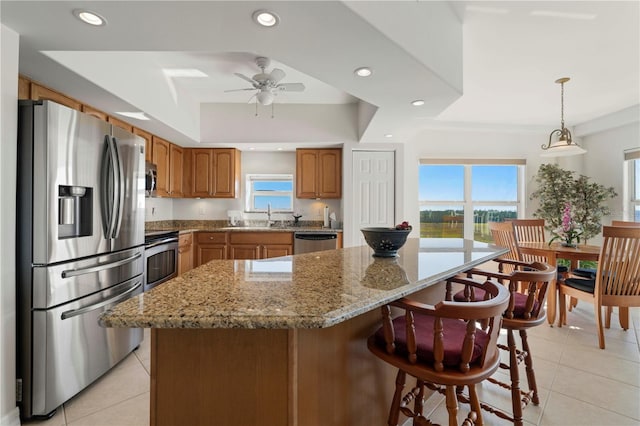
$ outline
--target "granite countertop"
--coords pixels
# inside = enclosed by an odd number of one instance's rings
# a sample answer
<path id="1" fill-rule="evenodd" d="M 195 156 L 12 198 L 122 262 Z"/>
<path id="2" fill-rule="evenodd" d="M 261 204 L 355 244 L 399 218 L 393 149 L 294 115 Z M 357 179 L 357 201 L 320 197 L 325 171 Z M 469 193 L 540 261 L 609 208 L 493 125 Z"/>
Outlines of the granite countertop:
<path id="1" fill-rule="evenodd" d="M 260 260 L 214 260 L 154 288 L 150 291 L 128 299 L 101 315 L 100 324 L 106 327 L 178 328 L 315 328 L 329 327 L 439 282 L 451 276 L 503 254 L 507 250 L 484 243 L 459 239 L 424 239 L 410 238 L 395 258 L 375 258 L 368 246 L 355 247 Z"/>
<path id="2" fill-rule="evenodd" d="M 293 223 L 285 222 L 283 226 L 277 223 L 270 227 L 257 225 L 241 226 L 229 226 L 227 220 L 204 220 L 200 221 L 194 220 L 172 220 L 168 221 L 149 222 L 145 224 L 145 231 L 168 230 L 173 231 L 177 230 L 181 234 L 192 232 L 226 232 L 230 231 L 239 232 L 315 232 L 319 231 L 326 232 L 335 232 L 342 233 L 343 229 L 325 228 L 321 226 L 322 222 L 307 221 L 303 221 L 299 224 L 294 225 Z M 257 223 L 261 221 L 254 221 Z"/>

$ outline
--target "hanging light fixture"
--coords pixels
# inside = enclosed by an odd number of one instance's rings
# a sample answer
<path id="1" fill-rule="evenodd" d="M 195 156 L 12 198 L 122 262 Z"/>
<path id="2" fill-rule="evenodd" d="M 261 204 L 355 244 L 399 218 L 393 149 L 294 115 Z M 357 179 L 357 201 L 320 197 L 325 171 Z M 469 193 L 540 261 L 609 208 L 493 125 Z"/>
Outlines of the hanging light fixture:
<path id="1" fill-rule="evenodd" d="M 553 130 L 550 134 L 548 144 L 540 146 L 543 150 L 541 156 L 546 157 L 573 156 L 586 153 L 586 151 L 574 142 L 570 131 L 564 126 L 564 83 L 568 82 L 571 78 L 566 77 L 555 80 L 555 83 L 561 84 L 561 128 Z M 554 135 L 556 138 L 554 141 Z"/>

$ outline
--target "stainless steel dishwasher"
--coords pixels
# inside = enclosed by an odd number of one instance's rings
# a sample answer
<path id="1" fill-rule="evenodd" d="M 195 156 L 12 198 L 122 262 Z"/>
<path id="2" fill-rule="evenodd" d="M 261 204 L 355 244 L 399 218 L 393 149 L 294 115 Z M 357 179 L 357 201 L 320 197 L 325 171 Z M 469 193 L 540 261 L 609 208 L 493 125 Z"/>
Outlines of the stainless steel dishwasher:
<path id="1" fill-rule="evenodd" d="M 333 231 L 302 231 L 294 233 L 294 254 L 298 254 L 328 250 L 332 250 L 337 249 L 337 233 Z"/>

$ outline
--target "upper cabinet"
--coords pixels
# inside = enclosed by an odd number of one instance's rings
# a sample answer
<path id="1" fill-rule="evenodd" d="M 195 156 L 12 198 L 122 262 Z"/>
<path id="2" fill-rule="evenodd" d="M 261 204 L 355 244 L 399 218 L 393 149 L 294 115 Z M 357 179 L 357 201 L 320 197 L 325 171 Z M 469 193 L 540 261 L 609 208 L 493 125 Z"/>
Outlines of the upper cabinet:
<path id="1" fill-rule="evenodd" d="M 152 142 L 153 146 L 152 151 L 152 161 L 157 167 L 157 195 L 163 197 L 169 196 L 170 176 L 170 166 L 169 159 L 170 143 L 153 135 Z"/>
<path id="2" fill-rule="evenodd" d="M 145 162 L 153 162 L 152 151 L 153 153 L 152 144 L 152 135 L 149 133 L 140 129 L 133 127 L 133 133 L 141 137 L 145 140 Z"/>
<path id="3" fill-rule="evenodd" d="M 296 194 L 297 198 L 341 198 L 341 191 L 342 181 L 341 176 L 342 170 L 341 149 L 298 149 L 296 152 Z"/>
<path id="4" fill-rule="evenodd" d="M 108 115 L 105 113 L 90 106 L 86 105 L 82 105 L 82 112 L 91 115 L 104 121 L 108 121 Z"/>
<path id="5" fill-rule="evenodd" d="M 30 99 L 35 100 L 51 100 L 68 107 L 80 111 L 82 108 L 82 104 L 75 100 L 38 84 L 31 82 L 30 89 Z"/>
<path id="6" fill-rule="evenodd" d="M 184 197 L 183 182 L 183 172 L 184 150 L 182 147 L 174 144 L 170 144 L 169 157 L 170 171 L 169 192 L 169 196 L 179 198 Z"/>
<path id="7" fill-rule="evenodd" d="M 236 198 L 239 194 L 240 172 L 240 153 L 236 149 L 228 148 L 196 148 L 187 150 L 184 176 L 185 180 L 186 195 L 191 197 L 210 198 Z"/>

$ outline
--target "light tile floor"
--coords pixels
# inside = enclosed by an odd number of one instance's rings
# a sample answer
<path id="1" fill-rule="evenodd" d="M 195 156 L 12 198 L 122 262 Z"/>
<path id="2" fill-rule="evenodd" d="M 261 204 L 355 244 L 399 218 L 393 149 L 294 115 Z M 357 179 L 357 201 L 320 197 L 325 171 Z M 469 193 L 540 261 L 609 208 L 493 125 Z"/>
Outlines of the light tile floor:
<path id="1" fill-rule="evenodd" d="M 612 327 L 605 331 L 606 349 L 601 351 L 598 347 L 592 306 L 581 301 L 577 308 L 568 315 L 569 325 L 561 328 L 540 325 L 529 332 L 541 402 L 539 406 L 529 405 L 524 411 L 525 425 L 553 426 L 588 425 L 601 426 L 640 425 L 640 308 L 631 308 L 631 328 L 625 332 L 619 326 L 617 314 L 612 319 Z M 111 371 L 61 407 L 53 418 L 45 422 L 29 422 L 28 424 L 45 424 L 49 426 L 145 426 L 149 424 L 149 330 L 145 330 L 145 338 L 141 346 Z M 478 386 L 480 398 L 491 405 L 510 411 L 510 398 L 508 392 L 488 382 Z M 432 421 L 447 425 L 447 415 L 443 397 L 436 393 L 427 402 L 426 407 Z M 486 425 L 510 425 L 511 423 L 483 412 Z M 508 375 L 500 371 L 496 375 L 508 382 Z M 461 413 L 466 413 L 469 407 L 461 405 Z M 273 426 L 269 425 L 240 425 L 245 426 Z M 526 377 L 523 370 L 520 377 Z M 386 419 L 381 419 L 382 426 Z"/>

